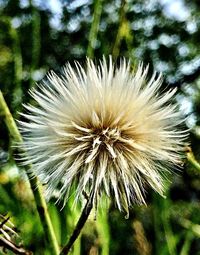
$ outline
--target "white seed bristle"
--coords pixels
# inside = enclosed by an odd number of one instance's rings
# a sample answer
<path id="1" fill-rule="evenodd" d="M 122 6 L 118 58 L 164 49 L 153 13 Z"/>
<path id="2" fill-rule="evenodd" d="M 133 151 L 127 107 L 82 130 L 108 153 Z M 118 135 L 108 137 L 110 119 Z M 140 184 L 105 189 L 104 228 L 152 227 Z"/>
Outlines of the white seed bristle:
<path id="1" fill-rule="evenodd" d="M 180 155 L 183 151 L 183 145 L 187 132 L 179 130 L 179 125 L 183 122 L 175 105 L 170 102 L 176 90 L 160 95 L 159 91 L 162 81 L 161 75 L 157 79 L 155 73 L 150 81 L 147 81 L 148 68 L 144 69 L 141 64 L 135 73 L 130 73 L 130 64 L 122 60 L 119 68 L 115 68 L 110 57 L 109 65 L 104 59 L 96 68 L 92 60 L 87 60 L 86 72 L 77 62 L 74 70 L 69 63 L 64 69 L 63 75 L 59 76 L 53 72 L 48 73 L 48 82 L 44 82 L 31 92 L 32 97 L 37 101 L 38 106 L 26 105 L 27 114 L 23 114 L 28 121 L 20 122 L 24 140 L 24 146 L 29 156 L 25 160 L 25 164 L 32 163 L 34 169 L 42 182 L 47 183 L 46 194 L 49 198 L 61 182 L 60 197 L 67 197 L 73 184 L 77 185 L 76 198 L 79 199 L 83 191 L 89 192 L 94 188 L 94 197 L 99 196 L 105 192 L 108 196 L 112 195 L 119 209 L 127 209 L 133 202 L 144 203 L 144 188 L 146 184 L 150 185 L 153 189 L 162 195 L 164 188 L 164 174 L 171 166 L 180 164 Z"/>

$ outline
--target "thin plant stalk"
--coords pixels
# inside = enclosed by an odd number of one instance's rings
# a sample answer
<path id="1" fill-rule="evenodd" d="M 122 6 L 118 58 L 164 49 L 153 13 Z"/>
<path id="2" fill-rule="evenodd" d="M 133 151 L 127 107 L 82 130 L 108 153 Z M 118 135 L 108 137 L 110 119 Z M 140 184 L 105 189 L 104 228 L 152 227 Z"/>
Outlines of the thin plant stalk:
<path id="1" fill-rule="evenodd" d="M 112 52 L 112 56 L 115 58 L 117 58 L 119 55 L 120 48 L 121 42 L 123 38 L 123 32 L 122 34 L 123 29 L 123 25 L 126 19 L 125 14 L 125 12 L 126 0 L 121 0 L 121 4 L 119 12 L 119 25 L 115 40 Z"/>
<path id="2" fill-rule="evenodd" d="M 9 35 L 11 39 L 12 43 L 12 51 L 14 70 L 14 83 L 15 85 L 12 98 L 13 98 L 13 108 L 17 107 L 19 109 L 20 104 L 21 106 L 22 92 L 22 87 L 21 85 L 23 69 L 22 66 L 23 66 L 22 61 L 22 57 L 20 44 L 20 40 L 19 35 L 17 29 L 13 27 L 11 20 L 12 19 L 6 16 L 4 16 L 3 15 L 2 20 L 8 29 Z"/>
<path id="3" fill-rule="evenodd" d="M 101 212 L 98 215 L 98 220 L 96 222 L 97 229 L 99 236 L 101 244 L 101 254 L 103 255 L 107 255 L 109 254 L 110 236 L 109 221 L 108 217 L 109 213 L 109 203 L 106 208 L 102 208 Z M 104 198 L 101 200 L 105 201 L 106 199 Z"/>
<path id="4" fill-rule="evenodd" d="M 102 9 L 102 1 L 104 0 L 95 0 L 94 5 L 94 11 L 92 23 L 89 35 L 89 39 L 87 51 L 87 55 L 89 58 L 93 58 L 94 56 L 94 49 L 97 38 L 98 31 L 100 20 Z"/>
<path id="5" fill-rule="evenodd" d="M 192 231 L 188 230 L 185 236 L 185 238 L 182 248 L 180 252 L 180 255 L 188 255 L 190 251 L 191 246 L 194 236 L 193 238 L 193 234 Z"/>
<path id="6" fill-rule="evenodd" d="M 15 80 L 15 88 L 14 92 L 15 98 L 14 98 L 16 102 L 14 103 L 18 106 L 21 102 L 22 96 L 22 89 L 21 85 L 22 77 L 22 58 L 21 51 L 20 42 L 17 30 L 11 26 L 13 25 L 9 21 L 10 35 L 12 39 L 13 57 L 14 64 Z"/>
<path id="7" fill-rule="evenodd" d="M 87 200 L 87 203 L 86 203 L 84 208 L 79 219 L 71 236 L 68 242 L 63 248 L 60 254 L 61 255 L 67 255 L 69 252 L 74 243 L 77 239 L 88 218 L 92 209 L 93 205 L 93 200 L 94 194 L 93 190 L 92 190 L 90 195 Z"/>
<path id="8" fill-rule="evenodd" d="M 32 5 L 32 1 L 30 1 L 30 5 L 32 10 L 32 49 L 30 71 L 31 76 L 30 79 L 30 87 L 32 87 L 33 86 L 35 82 L 33 78 L 33 73 L 38 67 L 40 57 L 41 45 L 41 18 L 39 13 L 37 9 Z"/>
<path id="9" fill-rule="evenodd" d="M 196 160 L 194 155 L 191 149 L 191 148 L 188 147 L 187 150 L 186 154 L 187 152 L 187 159 L 190 164 L 197 170 L 200 171 L 200 163 Z"/>
<path id="10" fill-rule="evenodd" d="M 31 173 L 31 166 L 29 165 L 30 166 L 25 166 L 25 168 L 30 184 L 34 197 L 37 208 L 43 228 L 45 237 L 48 241 L 48 244 L 51 249 L 51 254 L 54 255 L 58 255 L 59 253 L 59 248 L 53 228 L 50 217 L 48 213 L 47 206 L 44 198 L 42 193 L 41 186 L 39 183 L 38 178 Z M 3 118 L 8 129 L 11 137 L 15 142 L 20 143 L 23 141 L 19 131 L 7 105 L 4 99 L 2 92 L 0 90 L 0 117 L 2 117 Z"/>
<path id="11" fill-rule="evenodd" d="M 113 47 L 112 54 L 112 55 L 115 59 L 119 56 L 122 40 L 126 40 L 125 41 L 130 59 L 133 54 L 133 45 L 132 47 L 133 41 L 133 35 L 130 26 L 130 24 L 126 16 L 126 12 L 127 6 L 126 0 L 121 0 L 121 4 L 119 12 L 119 24 L 118 29 Z"/>
<path id="12" fill-rule="evenodd" d="M 161 224 L 160 220 L 161 221 L 160 217 L 158 217 L 158 215 L 160 216 L 159 200 L 161 199 L 155 194 L 153 196 L 153 203 L 154 207 L 152 211 L 153 213 L 153 226 L 156 243 L 155 241 L 155 255 L 157 255 L 162 254 L 162 250 L 159 248 L 162 247 L 163 250 L 163 246 L 161 246 L 160 247 L 160 242 Z"/>
<path id="13" fill-rule="evenodd" d="M 74 229 L 74 226 L 75 224 L 78 220 L 79 219 L 82 208 L 81 209 L 80 204 L 77 204 L 77 206 L 74 206 L 75 194 L 72 194 L 65 208 L 65 216 L 67 213 L 67 226 L 71 231 L 71 233 Z M 73 251 L 72 249 L 71 255 L 74 255 L 81 254 L 81 231 L 73 246 Z M 65 233 L 66 225 L 63 232 L 64 233 Z M 66 233 L 65 235 L 65 239 L 66 241 Z M 65 241 L 64 242 L 65 245 Z"/>
<path id="14" fill-rule="evenodd" d="M 170 255 L 176 255 L 177 253 L 176 244 L 177 246 L 177 239 L 172 230 L 171 225 L 169 220 L 169 216 L 170 200 L 168 199 L 169 200 L 164 200 L 163 205 L 163 210 L 161 212 L 161 217 L 163 225 L 166 240 L 167 248 L 168 246 L 168 251 Z"/>

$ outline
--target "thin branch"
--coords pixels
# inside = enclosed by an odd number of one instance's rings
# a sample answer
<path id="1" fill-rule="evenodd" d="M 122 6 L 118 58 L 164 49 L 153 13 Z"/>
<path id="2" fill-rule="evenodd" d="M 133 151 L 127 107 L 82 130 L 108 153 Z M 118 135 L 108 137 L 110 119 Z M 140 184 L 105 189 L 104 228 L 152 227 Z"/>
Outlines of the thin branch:
<path id="1" fill-rule="evenodd" d="M 2 228 L 5 223 L 8 222 L 10 217 L 6 217 L 8 218 L 3 218 L 3 220 L 0 224 L 0 228 Z"/>
<path id="2" fill-rule="evenodd" d="M 6 217 L 0 214 L 0 218 L 2 221 L 0 224 L 0 233 L 1 231 L 0 238 L 0 246 L 3 250 L 4 251 L 8 250 L 12 251 L 16 254 L 32 255 L 32 252 L 28 251 L 23 248 L 21 244 L 20 245 L 17 244 L 13 241 L 20 236 L 18 234 L 15 230 L 16 229 L 14 225 L 9 219 L 11 217 Z M 21 243 L 21 241 L 19 242 Z"/>
<path id="3" fill-rule="evenodd" d="M 15 253 L 13 254 L 27 255 L 31 255 L 32 253 L 33 252 L 27 251 L 23 248 L 16 245 L 10 241 L 5 238 L 1 236 L 0 237 L 0 247 L 4 247 L 2 248 L 7 249 L 13 252 Z"/>
<path id="4" fill-rule="evenodd" d="M 67 255 L 69 252 L 72 246 L 78 237 L 87 220 L 89 216 L 93 206 L 93 202 L 94 192 L 92 191 L 90 196 L 89 197 L 85 206 L 78 221 L 72 234 L 68 242 L 64 247 L 61 252 L 60 255 Z"/>
<path id="5" fill-rule="evenodd" d="M 30 184 L 33 193 L 37 208 L 43 228 L 45 237 L 48 241 L 48 243 L 51 249 L 51 255 L 55 255 L 59 254 L 59 248 L 53 228 L 50 217 L 48 213 L 47 206 L 44 198 L 42 193 L 41 186 L 36 176 L 34 176 L 31 172 L 31 166 L 29 165 L 30 166 L 25 166 L 25 168 Z M 4 99 L 2 92 L 0 90 L 0 117 L 2 117 L 3 118 L 11 136 L 15 142 L 20 143 L 23 141 L 18 129 L 13 118 L 7 105 Z"/>

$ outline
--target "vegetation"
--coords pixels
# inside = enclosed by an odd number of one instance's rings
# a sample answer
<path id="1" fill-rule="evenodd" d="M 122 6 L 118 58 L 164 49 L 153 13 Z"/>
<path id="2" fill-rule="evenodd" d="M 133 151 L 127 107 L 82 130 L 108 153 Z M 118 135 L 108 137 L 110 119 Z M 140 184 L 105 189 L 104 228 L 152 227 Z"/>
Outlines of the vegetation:
<path id="1" fill-rule="evenodd" d="M 199 44 L 200 34 L 200 7 L 197 0 L 188 1 L 181 0 L 171 5 L 166 1 L 153 0 L 149 1 L 129 0 L 106 1 L 102 0 L 86 1 L 69 1 L 59 0 L 55 1 L 0 0 L 0 88 L 14 119 L 20 119 L 19 111 L 24 111 L 21 103 L 27 103 L 31 102 L 28 90 L 36 85 L 50 68 L 60 73 L 60 68 L 67 62 L 78 60 L 84 65 L 86 55 L 96 59 L 112 54 L 118 63 L 120 55 L 130 59 L 134 68 L 140 61 L 149 64 L 150 72 L 156 70 L 164 74 L 163 92 L 177 86 L 178 93 L 176 98 L 180 106 L 180 110 L 186 118 L 186 124 L 190 131 L 190 148 L 185 148 L 186 158 L 183 163 L 183 170 L 170 176 L 165 199 L 156 194 L 152 190 L 147 188 L 147 206 L 139 206 L 133 205 L 129 218 L 125 219 L 125 214 L 119 213 L 114 204 L 101 208 L 95 216 L 93 211 L 80 236 L 77 240 L 70 253 L 75 255 L 86 254 L 119 255 L 123 254 L 130 255 L 134 254 L 143 255 L 200 255 L 200 205 L 199 201 L 200 193 L 200 154 L 200 48 Z M 7 254 L 28 254 L 28 250 L 37 255 L 54 254 L 51 240 L 40 219 L 32 191 L 35 192 L 34 183 L 31 191 L 25 170 L 16 163 L 17 152 L 14 145 L 18 135 L 12 133 L 6 125 L 5 114 L 0 106 L 0 242 L 0 247 L 3 246 L 1 238 L 9 235 L 11 240 L 22 253 L 6 249 Z M 48 210 L 58 244 L 62 248 L 69 238 L 79 217 L 81 210 L 81 205 L 73 207 L 73 195 L 65 207 L 61 210 L 62 204 L 55 204 L 57 198 L 55 194 L 48 204 Z M 168 6 L 178 6 L 178 10 L 172 11 Z M 5 250 L 0 249 L 0 253 L 4 254 Z M 54 2 L 53 7 L 49 4 Z"/>

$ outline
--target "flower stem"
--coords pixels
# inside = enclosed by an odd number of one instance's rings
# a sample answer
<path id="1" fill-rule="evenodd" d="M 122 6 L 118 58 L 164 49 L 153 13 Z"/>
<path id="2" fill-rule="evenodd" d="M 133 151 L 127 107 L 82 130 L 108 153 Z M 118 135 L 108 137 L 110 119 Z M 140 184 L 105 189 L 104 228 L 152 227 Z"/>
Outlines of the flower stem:
<path id="1" fill-rule="evenodd" d="M 119 15 L 119 25 L 115 40 L 112 52 L 112 56 L 116 59 L 119 55 L 121 42 L 123 38 L 123 26 L 125 23 L 126 17 L 125 10 L 126 2 L 125 0 L 121 0 L 121 4 L 119 12 L 120 12 Z"/>
<path id="2" fill-rule="evenodd" d="M 194 155 L 191 149 L 191 148 L 188 147 L 187 150 L 187 159 L 190 164 L 197 170 L 200 171 L 200 163 L 196 160 Z"/>
<path id="3" fill-rule="evenodd" d="M 94 50 L 97 38 L 97 36 L 100 20 L 102 9 L 102 1 L 104 0 L 95 0 L 94 3 L 94 11 L 93 18 L 89 35 L 89 42 L 87 50 L 87 55 L 89 58 L 93 58 L 94 54 Z"/>
<path id="4" fill-rule="evenodd" d="M 93 206 L 93 197 L 94 195 L 93 190 L 91 194 L 92 195 L 90 195 L 84 208 L 79 219 L 71 236 L 68 242 L 63 248 L 60 254 L 61 255 L 67 255 L 69 252 L 74 242 L 75 242 L 79 235 L 87 220 L 89 216 Z"/>
<path id="5" fill-rule="evenodd" d="M 59 248 L 53 228 L 50 217 L 48 213 L 47 206 L 44 198 L 42 194 L 41 186 L 39 184 L 37 177 L 32 174 L 30 170 L 31 166 L 30 165 L 25 167 L 25 168 L 30 184 L 34 197 L 37 208 L 43 228 L 45 237 L 48 241 L 49 246 L 51 246 L 51 255 L 55 255 L 59 254 Z M 20 143 L 23 141 L 19 131 L 13 118 L 7 105 L 3 96 L 2 92 L 0 90 L 0 117 L 2 117 L 3 118 L 8 129 L 11 137 L 15 142 Z"/>

